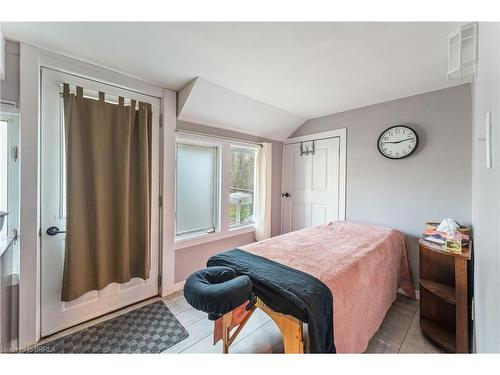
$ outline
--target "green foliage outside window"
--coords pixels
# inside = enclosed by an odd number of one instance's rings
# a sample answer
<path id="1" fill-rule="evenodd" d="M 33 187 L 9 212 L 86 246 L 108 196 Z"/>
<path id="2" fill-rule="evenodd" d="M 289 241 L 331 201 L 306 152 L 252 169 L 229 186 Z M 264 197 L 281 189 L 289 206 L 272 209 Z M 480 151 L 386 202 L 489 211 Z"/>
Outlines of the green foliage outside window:
<path id="1" fill-rule="evenodd" d="M 251 149 L 233 147 L 231 151 L 230 164 L 230 202 L 229 209 L 230 225 L 235 226 L 248 224 L 254 222 L 254 209 L 255 159 L 256 151 Z"/>

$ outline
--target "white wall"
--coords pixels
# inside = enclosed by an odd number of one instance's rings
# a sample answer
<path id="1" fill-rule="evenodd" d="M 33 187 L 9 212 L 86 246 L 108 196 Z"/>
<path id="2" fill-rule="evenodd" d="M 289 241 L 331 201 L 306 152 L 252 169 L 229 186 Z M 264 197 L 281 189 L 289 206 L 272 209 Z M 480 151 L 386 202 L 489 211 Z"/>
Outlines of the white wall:
<path id="1" fill-rule="evenodd" d="M 500 40 L 500 23 L 479 23 L 478 74 L 473 83 L 473 183 L 472 187 L 473 197 L 472 208 L 474 229 L 475 281 L 475 339 L 477 352 L 500 352 L 500 195 Z M 486 169 L 485 142 L 477 139 L 485 137 L 486 111 L 493 110 L 493 165 L 492 169 Z"/>
<path id="2" fill-rule="evenodd" d="M 445 217 L 452 217 L 463 223 L 471 223 L 471 101 L 470 84 L 458 86 L 339 113 L 308 121 L 292 135 L 297 136 L 347 127 L 347 162 L 346 219 L 350 221 L 366 222 L 399 229 L 405 234 L 409 247 L 409 255 L 414 281 L 418 279 L 418 249 L 417 240 L 426 221 L 438 221 Z M 383 130 L 395 124 L 410 124 L 419 135 L 420 143 L 416 152 L 408 158 L 400 160 L 391 160 L 384 157 L 377 151 L 377 139 Z"/>

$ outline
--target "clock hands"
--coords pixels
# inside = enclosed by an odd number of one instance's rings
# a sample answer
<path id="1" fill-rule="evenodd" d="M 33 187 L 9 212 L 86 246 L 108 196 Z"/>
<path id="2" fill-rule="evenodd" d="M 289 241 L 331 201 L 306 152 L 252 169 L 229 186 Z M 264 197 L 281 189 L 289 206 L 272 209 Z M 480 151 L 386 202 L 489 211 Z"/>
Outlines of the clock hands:
<path id="1" fill-rule="evenodd" d="M 419 138 L 416 132 L 408 126 L 400 125 L 402 126 L 394 126 L 387 129 L 380 134 L 377 144 L 379 152 L 384 156 L 390 159 L 402 159 L 412 154 L 418 146 Z"/>
<path id="2" fill-rule="evenodd" d="M 401 140 L 397 141 L 395 141 L 389 142 L 391 141 L 383 142 L 383 144 L 389 143 L 391 144 L 402 143 L 402 142 L 414 139 L 415 138 L 408 138 L 406 139 Z"/>

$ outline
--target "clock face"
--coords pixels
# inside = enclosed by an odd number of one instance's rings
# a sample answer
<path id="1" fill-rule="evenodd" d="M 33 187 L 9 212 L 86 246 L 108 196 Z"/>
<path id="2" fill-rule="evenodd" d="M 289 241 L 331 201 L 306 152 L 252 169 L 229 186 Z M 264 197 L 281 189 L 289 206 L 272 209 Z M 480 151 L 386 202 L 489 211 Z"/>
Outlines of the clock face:
<path id="1" fill-rule="evenodd" d="M 412 154 L 416 149 L 418 145 L 418 135 L 414 130 L 407 126 L 393 126 L 393 127 L 386 129 L 380 136 L 378 140 L 378 148 L 380 153 L 384 156 L 391 159 L 402 159 Z"/>

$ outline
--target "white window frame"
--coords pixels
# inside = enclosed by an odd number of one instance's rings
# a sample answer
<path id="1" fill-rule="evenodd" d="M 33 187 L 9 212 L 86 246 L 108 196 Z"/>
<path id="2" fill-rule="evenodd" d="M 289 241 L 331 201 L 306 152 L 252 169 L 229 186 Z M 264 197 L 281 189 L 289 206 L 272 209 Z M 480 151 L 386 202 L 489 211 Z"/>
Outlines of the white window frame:
<path id="1" fill-rule="evenodd" d="M 17 204 L 8 208 L 9 214 L 6 219 L 5 227 L 7 227 L 7 237 L 16 238 L 19 228 L 19 115 L 17 114 L 0 110 L 0 120 L 7 123 L 8 129 L 7 133 L 8 135 L 8 159 L 11 160 L 11 163 L 8 163 L 8 170 L 7 172 L 10 178 L 7 182 L 8 201 L 13 202 L 11 201 L 17 202 Z M 16 160 L 12 162 L 13 155 L 12 154 L 14 147 L 16 150 Z M 16 267 L 18 266 L 18 262 L 16 260 Z"/>
<path id="2" fill-rule="evenodd" d="M 177 236 L 177 193 L 175 196 L 175 233 L 176 241 L 188 240 L 198 236 L 216 232 L 220 230 L 220 197 L 221 193 L 220 184 L 221 154 L 222 145 L 221 144 L 208 141 L 185 139 L 178 139 L 176 141 L 176 191 L 177 189 L 177 175 L 178 171 L 177 166 L 177 153 L 179 144 L 184 145 L 200 146 L 210 148 L 216 148 L 216 154 L 214 157 L 214 178 L 213 182 L 214 186 L 214 200 L 212 203 L 214 212 L 213 213 L 214 226 L 213 230 L 202 231 L 202 230 Z"/>
<path id="3" fill-rule="evenodd" d="M 231 146 L 235 146 L 243 148 L 259 149 L 259 145 L 210 136 L 201 135 L 178 131 L 176 138 L 176 148 L 178 143 L 205 145 L 214 146 L 218 147 L 218 159 L 219 163 L 218 174 L 218 203 L 216 206 L 218 210 L 218 224 L 215 231 L 207 233 L 197 233 L 190 236 L 179 237 L 175 239 L 175 250 L 181 249 L 231 237 L 255 231 L 255 223 L 233 227 L 230 227 L 229 216 L 229 186 L 230 158 Z M 176 225 L 174 225 L 174 236 L 176 229 Z"/>

